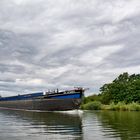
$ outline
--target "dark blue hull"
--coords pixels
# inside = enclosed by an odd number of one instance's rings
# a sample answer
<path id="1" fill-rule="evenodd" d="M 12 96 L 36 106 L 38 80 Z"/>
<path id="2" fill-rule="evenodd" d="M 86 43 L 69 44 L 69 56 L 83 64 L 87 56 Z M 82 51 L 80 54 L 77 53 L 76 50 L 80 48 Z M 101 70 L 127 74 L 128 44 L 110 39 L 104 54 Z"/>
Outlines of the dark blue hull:
<path id="1" fill-rule="evenodd" d="M 30 94 L 22 95 L 7 97 L 0 98 L 0 106 L 1 108 L 16 109 L 33 110 L 53 111 L 68 110 L 77 109 L 79 108 L 82 101 L 82 98 L 84 90 L 78 89 L 80 90 L 73 90 L 65 92 L 57 92 L 49 94 L 43 94 L 43 92 Z"/>

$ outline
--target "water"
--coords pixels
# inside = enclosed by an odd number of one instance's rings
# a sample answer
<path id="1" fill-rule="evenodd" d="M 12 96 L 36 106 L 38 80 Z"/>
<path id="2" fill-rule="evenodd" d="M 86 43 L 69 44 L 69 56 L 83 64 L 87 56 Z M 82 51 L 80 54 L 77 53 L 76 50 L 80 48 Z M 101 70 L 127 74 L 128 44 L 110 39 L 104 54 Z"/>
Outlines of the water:
<path id="1" fill-rule="evenodd" d="M 0 140 L 54 140 L 52 139 L 61 140 L 65 139 L 72 140 L 140 140 L 140 112 L 126 112 L 104 111 L 84 111 L 56 112 L 38 112 L 20 111 L 16 111 L 0 110 Z"/>

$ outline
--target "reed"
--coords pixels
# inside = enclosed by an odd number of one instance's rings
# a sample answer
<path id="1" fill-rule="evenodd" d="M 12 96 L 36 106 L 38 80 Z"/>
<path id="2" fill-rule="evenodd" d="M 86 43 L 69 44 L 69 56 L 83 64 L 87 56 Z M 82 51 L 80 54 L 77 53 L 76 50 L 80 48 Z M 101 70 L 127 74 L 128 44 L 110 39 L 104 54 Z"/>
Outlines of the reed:
<path id="1" fill-rule="evenodd" d="M 113 103 L 112 103 L 109 105 L 103 105 L 102 109 L 105 110 L 109 110 L 122 111 L 140 111 L 140 104 L 138 103 L 133 102 L 128 104 L 126 104 L 123 102 L 118 102 L 117 104 Z"/>
<path id="2" fill-rule="evenodd" d="M 98 101 L 91 101 L 93 102 L 89 102 L 87 103 L 82 105 L 81 108 L 81 109 L 86 110 L 107 110 L 122 111 L 140 111 L 140 104 L 135 102 L 134 102 L 127 104 L 123 102 L 118 102 L 116 105 L 113 101 L 111 104 L 107 105 L 100 104 L 102 103 Z"/>

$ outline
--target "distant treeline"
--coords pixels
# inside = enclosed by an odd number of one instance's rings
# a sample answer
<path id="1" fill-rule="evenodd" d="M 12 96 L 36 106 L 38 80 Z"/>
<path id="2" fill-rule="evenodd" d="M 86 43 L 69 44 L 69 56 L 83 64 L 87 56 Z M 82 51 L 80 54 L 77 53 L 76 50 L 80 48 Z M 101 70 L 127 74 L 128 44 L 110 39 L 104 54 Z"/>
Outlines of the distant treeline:
<path id="1" fill-rule="evenodd" d="M 121 74 L 114 80 L 110 83 L 104 84 L 100 89 L 100 93 L 97 95 L 92 95 L 84 98 L 83 103 L 84 104 L 86 104 L 90 102 L 97 101 L 101 103 L 101 104 L 108 105 L 112 103 L 116 104 L 122 102 L 126 104 L 134 103 L 134 102 L 139 104 L 140 102 L 140 74 L 134 74 L 130 75 L 126 72 L 122 74 Z"/>

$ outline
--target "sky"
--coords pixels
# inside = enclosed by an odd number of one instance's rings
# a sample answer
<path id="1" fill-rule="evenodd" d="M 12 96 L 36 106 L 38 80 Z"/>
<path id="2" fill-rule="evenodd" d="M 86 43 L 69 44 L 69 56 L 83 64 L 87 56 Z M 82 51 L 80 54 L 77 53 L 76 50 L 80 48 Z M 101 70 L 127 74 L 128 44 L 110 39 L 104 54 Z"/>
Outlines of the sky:
<path id="1" fill-rule="evenodd" d="M 7 96 L 40 91 L 46 91 L 49 89 L 70 89 L 78 86 L 90 89 L 85 93 L 88 95 L 95 93 L 99 93 L 99 89 L 103 84 L 108 83 L 115 79 L 118 75 L 124 72 L 131 74 L 140 72 L 140 0 L 64 0 L 0 0 L 0 94 L 3 96 Z"/>

